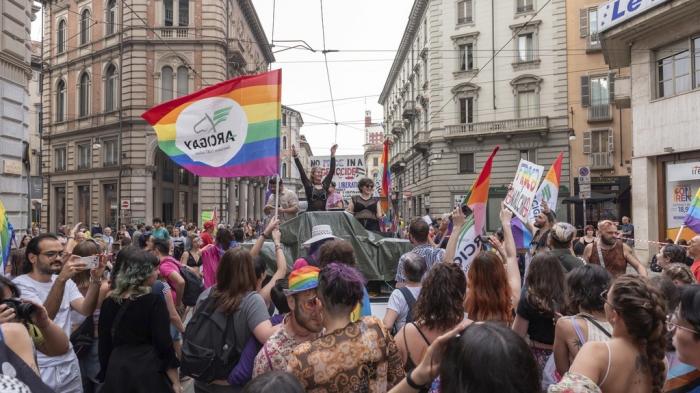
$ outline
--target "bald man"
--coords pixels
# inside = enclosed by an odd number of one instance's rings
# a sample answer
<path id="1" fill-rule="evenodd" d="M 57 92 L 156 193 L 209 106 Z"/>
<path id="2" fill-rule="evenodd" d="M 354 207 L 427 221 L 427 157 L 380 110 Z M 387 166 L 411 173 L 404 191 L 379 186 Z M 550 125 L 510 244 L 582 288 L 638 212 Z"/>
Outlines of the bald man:
<path id="1" fill-rule="evenodd" d="M 628 263 L 642 276 L 647 276 L 646 268 L 639 261 L 631 247 L 618 239 L 617 232 L 617 228 L 613 222 L 608 220 L 604 220 L 598 223 L 598 238 L 592 243 L 586 246 L 584 253 L 584 258 L 588 263 L 601 265 L 607 269 L 614 278 L 626 273 Z"/>
<path id="2" fill-rule="evenodd" d="M 693 263 L 691 266 L 691 270 L 696 280 L 696 281 L 700 282 L 700 235 L 699 235 L 692 238 L 689 243 L 688 252 L 688 256 L 693 259 Z"/>

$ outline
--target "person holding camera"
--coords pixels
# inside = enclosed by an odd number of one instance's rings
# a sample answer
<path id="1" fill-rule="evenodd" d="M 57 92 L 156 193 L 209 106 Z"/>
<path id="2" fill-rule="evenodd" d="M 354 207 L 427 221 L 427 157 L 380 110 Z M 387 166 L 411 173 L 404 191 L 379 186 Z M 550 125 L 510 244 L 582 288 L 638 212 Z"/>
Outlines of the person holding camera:
<path id="1" fill-rule="evenodd" d="M 48 314 L 42 305 L 19 300 L 21 294 L 19 288 L 7 278 L 0 276 L 0 361 L 3 365 L 1 374 L 12 374 L 30 388 L 32 392 L 53 392 L 41 380 L 35 358 L 35 347 L 44 353 L 58 356 L 66 353 L 69 349 L 68 338 L 60 328 L 48 318 Z M 6 363 L 12 366 L 12 370 L 7 369 Z"/>
<path id="2" fill-rule="evenodd" d="M 22 298 L 38 304 L 43 304 L 47 313 L 47 318 L 52 319 L 68 337 L 71 333 L 72 325 L 72 316 L 70 311 L 74 310 L 85 316 L 91 316 L 96 308 L 106 262 L 105 258 L 90 259 L 91 264 L 86 260 L 78 256 L 65 254 L 63 246 L 54 234 L 41 234 L 31 240 L 27 247 L 24 273 L 12 280 L 21 291 Z M 56 391 L 64 393 L 79 393 L 83 391 L 78 360 L 72 348 L 60 355 L 40 351 L 37 355 L 38 364 L 42 380 Z M 72 279 L 77 273 L 91 269 L 89 287 L 84 297 Z"/>

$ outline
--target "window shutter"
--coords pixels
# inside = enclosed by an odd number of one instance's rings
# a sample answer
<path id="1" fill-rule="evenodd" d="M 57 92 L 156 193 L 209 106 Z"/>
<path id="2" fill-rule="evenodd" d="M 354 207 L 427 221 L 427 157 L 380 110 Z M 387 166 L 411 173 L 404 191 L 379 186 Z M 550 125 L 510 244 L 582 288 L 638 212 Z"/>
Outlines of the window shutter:
<path id="1" fill-rule="evenodd" d="M 609 102 L 614 104 L 615 100 L 615 73 L 611 71 L 608 75 Z"/>
<path id="2" fill-rule="evenodd" d="M 608 131 L 608 142 L 607 140 L 608 146 L 608 151 L 611 155 L 614 151 L 614 138 L 612 129 Z"/>
<path id="3" fill-rule="evenodd" d="M 581 9 L 580 12 L 580 37 L 583 38 L 587 37 L 589 33 L 588 28 L 589 28 L 588 13 L 588 9 Z"/>
<path id="4" fill-rule="evenodd" d="M 586 154 L 591 154 L 591 132 L 586 130 L 583 134 L 583 153 Z"/>
<path id="5" fill-rule="evenodd" d="M 586 107 L 590 106 L 590 77 L 588 76 L 582 76 L 581 79 L 581 103 L 582 107 Z"/>

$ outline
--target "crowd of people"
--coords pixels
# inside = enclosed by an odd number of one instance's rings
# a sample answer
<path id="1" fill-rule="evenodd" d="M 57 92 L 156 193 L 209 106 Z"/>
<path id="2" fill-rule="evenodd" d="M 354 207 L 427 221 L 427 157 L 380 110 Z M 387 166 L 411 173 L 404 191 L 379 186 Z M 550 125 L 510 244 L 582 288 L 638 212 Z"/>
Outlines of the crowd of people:
<path id="1" fill-rule="evenodd" d="M 395 286 L 383 315 L 373 315 L 367 287 L 351 243 L 334 235 L 330 225 L 314 225 L 309 239 L 303 239 L 304 255 L 289 267 L 279 226 L 299 213 L 297 197 L 274 180 L 267 210 L 272 216 L 265 224 L 246 220 L 232 227 L 208 221 L 201 226 L 182 222 L 170 226 L 155 218 L 151 225 L 121 226 L 117 229 L 78 225 L 22 238 L 0 283 L 0 386 L 8 392 L 169 392 L 180 393 L 188 382 L 196 392 L 544 392 L 700 392 L 700 235 L 683 246 L 666 242 L 647 269 L 628 242 L 634 228 L 605 220 L 579 234 L 571 224 L 559 221 L 546 204 L 532 225 L 533 239 L 529 248 L 517 249 L 511 224 L 514 214 L 502 205 L 499 216 L 501 230 L 480 240 L 482 249 L 467 263 L 455 263 L 459 233 L 467 222 L 462 206 L 432 221 L 416 218 L 406 228 L 412 249 L 396 260 Z M 367 230 L 375 230 L 383 212 L 372 195 L 373 183 L 360 182 L 361 193 L 346 206 L 329 196 L 334 185 L 314 168 L 303 178 L 310 211 L 348 208 Z M 266 241 L 274 247 L 275 268 L 270 270 L 260 256 Z M 335 147 L 330 152 L 333 167 Z"/>

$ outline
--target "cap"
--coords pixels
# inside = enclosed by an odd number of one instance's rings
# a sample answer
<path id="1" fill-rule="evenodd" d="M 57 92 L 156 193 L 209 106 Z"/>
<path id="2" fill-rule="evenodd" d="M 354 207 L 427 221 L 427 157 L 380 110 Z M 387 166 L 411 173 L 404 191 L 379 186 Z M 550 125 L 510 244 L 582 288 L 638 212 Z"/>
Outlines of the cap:
<path id="1" fill-rule="evenodd" d="M 291 273 L 288 279 L 288 289 L 284 291 L 286 295 L 290 295 L 316 288 L 318 285 L 318 278 L 320 269 L 314 266 L 304 266 L 291 272 Z"/>

